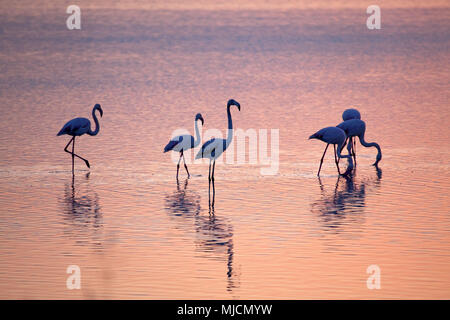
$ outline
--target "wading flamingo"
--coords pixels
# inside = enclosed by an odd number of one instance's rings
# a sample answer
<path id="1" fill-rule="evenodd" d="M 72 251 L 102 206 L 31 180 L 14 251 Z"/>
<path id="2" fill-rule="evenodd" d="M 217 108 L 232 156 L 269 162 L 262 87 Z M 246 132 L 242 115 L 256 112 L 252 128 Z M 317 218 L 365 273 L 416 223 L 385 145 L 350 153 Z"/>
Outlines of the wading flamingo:
<path id="1" fill-rule="evenodd" d="M 215 138 L 209 140 L 204 143 L 199 151 L 196 156 L 196 159 L 205 158 L 210 159 L 209 174 L 209 180 L 214 180 L 214 172 L 215 160 L 227 149 L 231 142 L 233 137 L 233 127 L 231 113 L 229 108 L 233 105 L 237 106 L 237 107 L 240 112 L 240 105 L 236 100 L 230 99 L 227 104 L 228 130 L 227 139 Z M 211 162 L 213 166 L 211 174 Z"/>
<path id="2" fill-rule="evenodd" d="M 97 135 L 99 131 L 100 127 L 99 122 L 96 116 L 95 111 L 99 111 L 101 118 L 103 114 L 103 111 L 100 104 L 96 104 L 92 111 L 92 116 L 94 120 L 96 127 L 94 131 L 91 130 L 91 123 L 89 119 L 83 118 L 76 118 L 71 120 L 64 125 L 62 129 L 58 132 L 57 137 L 66 134 L 72 136 L 72 138 L 69 142 L 64 149 L 64 151 L 72 155 L 72 174 L 74 174 L 74 157 L 77 157 L 86 162 L 85 163 L 89 169 L 90 167 L 89 161 L 74 153 L 75 143 L 75 137 L 80 135 L 87 134 L 93 136 Z M 67 149 L 72 142 L 72 152 L 68 151 Z"/>
<path id="3" fill-rule="evenodd" d="M 345 133 L 342 129 L 335 127 L 327 127 L 320 130 L 314 134 L 309 137 L 309 139 L 317 139 L 327 143 L 325 150 L 321 159 L 319 169 L 317 175 L 320 176 L 320 173 L 323 162 L 324 157 L 328 148 L 329 144 L 333 144 L 334 148 L 335 157 L 335 161 L 337 168 L 339 174 L 341 174 L 339 169 L 338 158 L 348 158 L 348 163 L 349 163 L 348 167 L 346 171 L 343 175 L 344 176 L 348 175 L 353 169 L 353 163 L 351 154 L 347 155 L 341 155 L 341 150 L 347 137 Z"/>
<path id="4" fill-rule="evenodd" d="M 231 114 L 230 109 L 232 105 L 238 106 L 237 107 L 240 112 L 240 104 L 236 101 L 234 99 L 230 99 L 227 104 L 228 130 L 227 139 L 215 138 L 209 140 L 204 143 L 199 151 L 196 156 L 196 159 L 205 158 L 210 159 L 209 168 L 209 174 L 208 178 L 210 183 L 209 184 L 209 188 L 212 180 L 213 183 L 213 195 L 214 193 L 214 176 L 215 162 L 218 157 L 227 149 L 230 144 L 232 140 L 233 134 L 233 127 Z M 213 201 L 212 205 L 214 205 L 214 196 Z M 211 170 L 211 163 L 212 165 L 212 173 Z"/>
<path id="5" fill-rule="evenodd" d="M 188 175 L 188 179 L 190 176 L 185 160 L 184 155 L 184 151 L 197 147 L 200 143 L 201 139 L 197 122 L 199 119 L 204 125 L 204 120 L 201 114 L 199 112 L 195 118 L 195 129 L 196 139 L 191 135 L 182 135 L 172 138 L 169 142 L 164 149 L 164 153 L 171 151 L 175 151 L 180 153 L 180 157 L 177 166 L 177 173 L 176 177 L 178 181 L 179 168 L 181 159 L 183 158 L 184 166 Z"/>
<path id="6" fill-rule="evenodd" d="M 375 163 L 372 164 L 377 168 L 379 162 L 382 158 L 381 148 L 376 142 L 368 143 L 364 140 L 364 138 L 366 127 L 365 122 L 359 119 L 351 119 L 340 123 L 337 127 L 341 129 L 345 132 L 349 140 L 353 137 L 358 137 L 361 144 L 365 147 L 376 147 L 378 151 Z M 346 146 L 349 151 L 353 148 L 350 143 Z"/>

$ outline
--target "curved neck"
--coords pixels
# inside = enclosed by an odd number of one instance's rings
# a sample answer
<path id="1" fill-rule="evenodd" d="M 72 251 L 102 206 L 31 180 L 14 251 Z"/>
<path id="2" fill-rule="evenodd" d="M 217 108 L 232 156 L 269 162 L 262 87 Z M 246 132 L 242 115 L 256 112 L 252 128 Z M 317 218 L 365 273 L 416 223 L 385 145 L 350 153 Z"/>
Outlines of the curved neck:
<path id="1" fill-rule="evenodd" d="M 194 147 L 197 147 L 200 143 L 201 137 L 200 139 L 200 134 L 198 126 L 198 122 L 196 119 L 195 124 L 195 133 L 196 137 L 194 141 Z"/>
<path id="2" fill-rule="evenodd" d="M 88 134 L 92 136 L 97 135 L 99 131 L 100 127 L 99 122 L 97 118 L 95 113 L 96 109 L 94 108 L 92 112 L 92 116 L 94 120 L 96 127 L 94 131 L 91 130 L 91 128 L 89 128 Z"/>
<path id="3" fill-rule="evenodd" d="M 228 125 L 228 130 L 226 142 L 226 147 L 228 147 L 232 140 L 233 136 L 233 130 L 232 119 L 230 109 L 230 105 L 227 105 L 227 109 Z"/>
<path id="4" fill-rule="evenodd" d="M 378 161 L 381 160 L 382 155 L 380 146 L 375 142 L 373 142 L 369 143 L 364 140 L 364 131 L 359 137 L 360 143 L 365 147 L 376 147 L 378 151 L 377 157 Z"/>

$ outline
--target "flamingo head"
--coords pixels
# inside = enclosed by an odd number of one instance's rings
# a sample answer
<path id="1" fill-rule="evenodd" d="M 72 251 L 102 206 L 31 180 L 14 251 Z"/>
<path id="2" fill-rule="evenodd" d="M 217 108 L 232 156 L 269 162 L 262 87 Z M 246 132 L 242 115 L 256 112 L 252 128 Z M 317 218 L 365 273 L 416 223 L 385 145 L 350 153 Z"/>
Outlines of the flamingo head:
<path id="1" fill-rule="evenodd" d="M 377 155 L 375 163 L 373 163 L 373 167 L 374 165 L 377 169 L 378 167 L 378 163 L 381 161 L 382 157 L 381 153 L 380 151 Z"/>
<path id="2" fill-rule="evenodd" d="M 232 99 L 230 99 L 227 104 L 228 108 L 229 107 L 232 105 L 238 106 L 237 107 L 240 112 L 240 105 L 236 100 Z"/>
<path id="3" fill-rule="evenodd" d="M 97 110 L 99 111 L 101 118 L 103 115 L 103 111 L 100 105 L 101 104 L 95 104 L 94 109 L 94 111 Z"/>
<path id="4" fill-rule="evenodd" d="M 325 132 L 324 133 L 324 129 L 322 129 L 320 130 L 309 137 L 309 139 L 315 139 L 322 140 Z"/>
<path id="5" fill-rule="evenodd" d="M 199 112 L 196 116 L 195 121 L 200 120 L 203 126 L 204 123 L 204 120 L 201 114 Z"/>

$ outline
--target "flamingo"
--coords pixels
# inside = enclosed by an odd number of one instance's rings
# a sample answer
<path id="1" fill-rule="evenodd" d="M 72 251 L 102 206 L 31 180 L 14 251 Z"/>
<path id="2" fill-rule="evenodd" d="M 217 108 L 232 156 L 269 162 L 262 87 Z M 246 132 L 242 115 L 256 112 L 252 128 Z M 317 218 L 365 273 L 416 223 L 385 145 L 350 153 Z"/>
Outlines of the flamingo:
<path id="1" fill-rule="evenodd" d="M 358 137 L 361 144 L 365 147 L 376 147 L 378 151 L 375 163 L 372 164 L 377 168 L 379 162 L 382 158 L 381 148 L 376 142 L 368 143 L 364 140 L 365 130 L 366 130 L 366 126 L 365 122 L 359 119 L 351 119 L 340 123 L 337 127 L 341 129 L 345 132 L 349 139 L 353 137 Z M 347 147 L 349 153 L 352 148 L 350 142 Z"/>
<path id="2" fill-rule="evenodd" d="M 208 177 L 209 181 L 209 198 L 210 208 L 214 206 L 215 193 L 214 176 L 215 162 L 218 157 L 225 151 L 232 141 L 233 133 L 232 117 L 231 116 L 230 107 L 233 105 L 237 106 L 237 107 L 240 112 L 240 104 L 236 101 L 234 99 L 230 99 L 227 103 L 227 107 L 228 127 L 227 139 L 213 138 L 205 142 L 197 154 L 195 159 L 206 158 L 210 158 L 209 169 L 209 173 Z M 213 200 L 211 204 L 210 193 L 211 181 L 213 186 Z M 212 173 L 211 170 L 211 162 L 212 164 Z"/>
<path id="3" fill-rule="evenodd" d="M 343 121 L 345 121 L 353 119 L 361 119 L 361 115 L 359 111 L 358 110 L 353 108 L 348 108 L 350 109 L 347 109 L 343 112 L 342 117 Z M 354 137 L 352 137 L 350 138 L 350 142 L 352 145 L 352 154 L 354 159 L 355 165 L 356 167 L 356 142 Z M 344 143 L 344 147 L 345 145 L 347 143 Z"/>
<path id="4" fill-rule="evenodd" d="M 215 162 L 218 157 L 226 150 L 232 141 L 233 133 L 232 117 L 231 116 L 230 107 L 233 105 L 237 106 L 237 107 L 240 112 L 240 104 L 236 101 L 234 99 L 230 99 L 227 104 L 228 130 L 227 139 L 213 138 L 204 143 L 199 151 L 196 156 L 196 159 L 205 158 L 210 159 L 209 172 L 209 181 L 214 181 L 214 172 Z M 211 161 L 213 165 L 211 175 Z"/>
<path id="5" fill-rule="evenodd" d="M 352 171 L 353 167 L 353 163 L 351 154 L 345 155 L 341 155 L 341 150 L 347 138 L 346 134 L 342 129 L 335 127 L 327 127 L 320 130 L 314 134 L 309 137 L 309 139 L 317 139 L 327 143 L 327 145 L 320 162 L 319 170 L 317 174 L 319 177 L 324 157 L 328 148 L 329 144 L 333 144 L 334 148 L 335 157 L 335 161 L 339 175 L 341 175 L 338 162 L 338 158 L 348 158 L 348 162 L 349 164 L 347 169 L 343 176 L 347 175 Z M 336 159 L 336 152 L 338 157 Z M 336 149 L 336 144 L 337 146 L 337 152 Z"/>
<path id="6" fill-rule="evenodd" d="M 88 168 L 90 168 L 89 161 L 74 153 L 75 143 L 75 137 L 80 135 L 87 134 L 93 136 L 97 135 L 100 129 L 100 125 L 95 113 L 98 109 L 101 118 L 103 114 L 103 111 L 99 103 L 95 105 L 92 111 L 92 116 L 94 120 L 96 127 L 94 131 L 91 130 L 91 123 L 89 119 L 85 118 L 77 118 L 73 119 L 66 123 L 58 133 L 57 136 L 60 136 L 66 134 L 72 136 L 72 138 L 69 142 L 64 149 L 64 151 L 72 155 L 72 174 L 74 174 L 74 157 L 77 157 L 84 161 Z M 72 142 L 72 153 L 67 149 Z"/>
<path id="7" fill-rule="evenodd" d="M 201 114 L 199 112 L 195 118 L 195 125 L 196 139 L 191 135 L 182 135 L 172 138 L 169 142 L 164 149 L 164 153 L 172 150 L 180 153 L 180 157 L 177 166 L 177 181 L 178 179 L 179 169 L 181 158 L 183 158 L 185 168 L 189 179 L 190 175 L 185 161 L 184 155 L 184 151 L 197 147 L 200 143 L 201 139 L 197 122 L 199 119 L 204 125 L 204 120 Z"/>

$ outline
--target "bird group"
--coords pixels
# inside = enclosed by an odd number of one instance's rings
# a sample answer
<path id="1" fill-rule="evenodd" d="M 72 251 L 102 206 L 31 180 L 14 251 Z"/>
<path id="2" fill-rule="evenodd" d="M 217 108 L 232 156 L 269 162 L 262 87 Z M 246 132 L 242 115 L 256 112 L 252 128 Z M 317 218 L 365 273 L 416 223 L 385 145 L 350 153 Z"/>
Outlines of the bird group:
<path id="1" fill-rule="evenodd" d="M 378 152 L 374 166 L 377 166 L 382 157 L 380 146 L 376 142 L 368 143 L 364 140 L 366 126 L 358 110 L 354 109 L 346 109 L 342 115 L 344 121 L 334 127 L 325 127 L 309 137 L 309 139 L 317 139 L 327 143 L 320 162 L 319 170 L 317 174 L 319 176 L 325 155 L 329 145 L 332 144 L 334 148 L 335 163 L 340 176 L 339 162 L 340 158 L 348 158 L 348 166 L 346 171 L 341 175 L 349 175 L 356 164 L 356 137 L 358 137 L 361 144 L 365 147 L 373 147 L 377 148 Z M 91 112 L 95 123 L 95 130 L 91 130 L 91 122 L 85 118 L 75 118 L 66 123 L 58 133 L 58 136 L 66 134 L 72 136 L 72 138 L 63 150 L 72 155 L 72 175 L 74 172 L 74 159 L 77 157 L 85 162 L 86 166 L 90 169 L 90 165 L 88 161 L 75 153 L 75 138 L 84 134 L 94 136 L 98 134 L 100 127 L 96 112 L 97 110 L 102 118 L 103 111 L 100 105 L 96 104 Z M 196 156 L 196 159 L 204 158 L 209 159 L 209 171 L 208 178 L 210 182 L 214 182 L 214 172 L 216 159 L 227 149 L 232 141 L 233 135 L 233 126 L 230 108 L 235 105 L 240 112 L 240 105 L 235 99 L 230 99 L 227 104 L 228 131 L 226 139 L 213 138 L 205 142 L 201 147 Z M 195 118 L 195 138 L 191 135 L 182 135 L 172 138 L 164 148 L 164 152 L 172 151 L 179 152 L 180 156 L 177 166 L 177 181 L 181 159 L 182 160 L 189 179 L 190 175 L 184 156 L 184 152 L 199 145 L 201 141 L 198 125 L 199 119 L 204 125 L 204 119 L 199 112 Z M 340 152 L 347 145 L 348 154 L 344 155 Z M 72 142 L 72 152 L 67 149 Z"/>
<path id="2" fill-rule="evenodd" d="M 381 147 L 376 142 L 367 143 L 364 138 L 366 127 L 365 122 L 361 118 L 361 113 L 357 110 L 352 108 L 344 111 L 342 117 L 344 121 L 334 127 L 325 127 L 309 137 L 309 139 L 317 139 L 327 143 L 322 157 L 317 175 L 320 176 L 320 173 L 324 158 L 329 145 L 333 143 L 335 161 L 339 175 L 341 175 L 339 167 L 339 158 L 348 158 L 348 166 L 346 170 L 342 175 L 346 176 L 352 173 L 354 166 L 353 159 L 356 167 L 356 137 L 358 137 L 361 144 L 365 147 L 376 147 L 378 151 L 375 163 L 372 164 L 377 167 L 382 158 Z M 342 155 L 341 152 L 347 143 L 348 155 Z"/>

